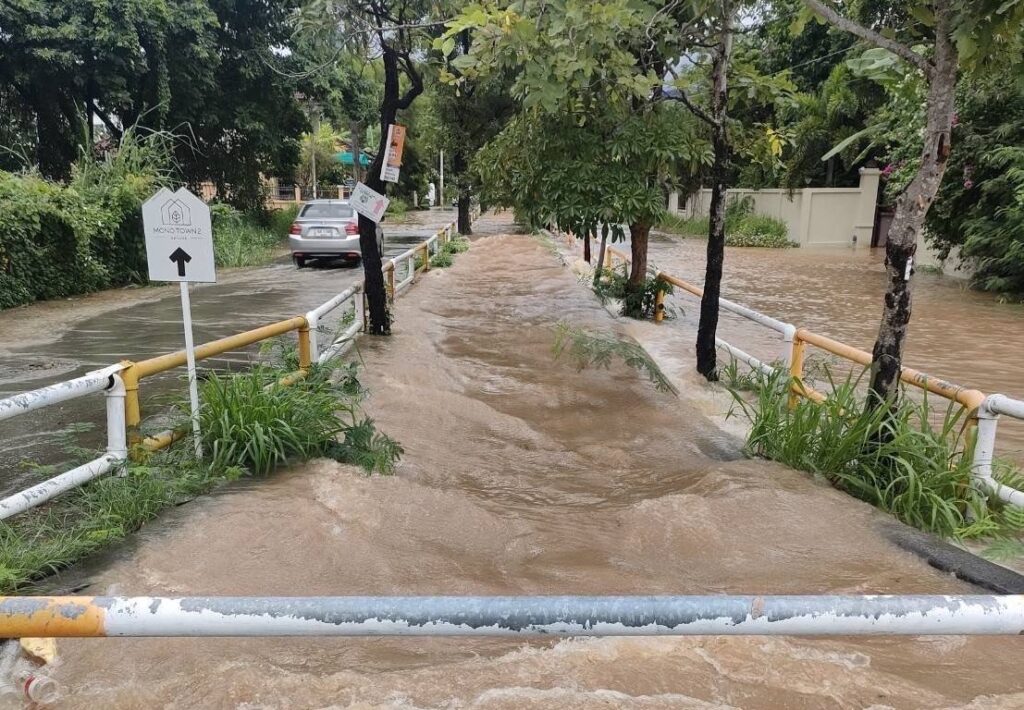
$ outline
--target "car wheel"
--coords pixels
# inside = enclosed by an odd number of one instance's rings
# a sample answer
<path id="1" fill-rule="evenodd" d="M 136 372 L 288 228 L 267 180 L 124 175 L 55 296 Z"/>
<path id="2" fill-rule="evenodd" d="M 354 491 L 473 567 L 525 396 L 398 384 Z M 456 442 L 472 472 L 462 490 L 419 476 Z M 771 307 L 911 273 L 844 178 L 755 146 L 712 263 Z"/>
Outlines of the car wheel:
<path id="1" fill-rule="evenodd" d="M 306 261 L 305 257 L 297 256 L 293 256 L 293 260 L 297 268 L 301 269 L 306 266 Z"/>

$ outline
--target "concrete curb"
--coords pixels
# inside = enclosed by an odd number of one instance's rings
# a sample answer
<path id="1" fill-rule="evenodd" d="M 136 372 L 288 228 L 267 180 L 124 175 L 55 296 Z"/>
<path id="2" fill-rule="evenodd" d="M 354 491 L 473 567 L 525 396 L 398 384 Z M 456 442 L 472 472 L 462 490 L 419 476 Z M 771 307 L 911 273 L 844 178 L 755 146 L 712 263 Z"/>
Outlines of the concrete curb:
<path id="1" fill-rule="evenodd" d="M 934 534 L 913 528 L 893 518 L 883 523 L 881 530 L 886 539 L 899 547 L 923 558 L 930 566 L 953 575 L 959 579 L 986 590 L 1002 594 L 1024 594 L 1024 576 L 1014 571 L 946 542 Z"/>

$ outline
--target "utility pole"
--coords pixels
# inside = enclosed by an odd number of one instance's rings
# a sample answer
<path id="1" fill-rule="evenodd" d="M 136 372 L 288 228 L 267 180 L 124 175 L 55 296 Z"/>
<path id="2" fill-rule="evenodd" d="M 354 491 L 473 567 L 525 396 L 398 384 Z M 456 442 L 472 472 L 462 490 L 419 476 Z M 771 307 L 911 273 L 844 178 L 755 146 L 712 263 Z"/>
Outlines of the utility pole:
<path id="1" fill-rule="evenodd" d="M 312 183 L 313 199 L 317 199 L 318 195 L 318 191 L 316 161 L 316 156 L 319 127 L 319 108 L 317 104 L 311 102 L 312 131 L 311 136 L 311 155 Z"/>
<path id="2" fill-rule="evenodd" d="M 442 148 L 440 152 L 440 173 L 439 206 L 443 210 L 446 206 L 444 195 L 444 152 Z"/>

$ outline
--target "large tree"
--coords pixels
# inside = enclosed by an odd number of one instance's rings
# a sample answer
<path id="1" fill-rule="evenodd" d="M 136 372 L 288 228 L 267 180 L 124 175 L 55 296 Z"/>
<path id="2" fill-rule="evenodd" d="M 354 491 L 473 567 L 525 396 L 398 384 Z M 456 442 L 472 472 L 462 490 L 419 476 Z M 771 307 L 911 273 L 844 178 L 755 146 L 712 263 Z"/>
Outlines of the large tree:
<path id="1" fill-rule="evenodd" d="M 289 22 L 298 0 L 271 3 L 234 0 L 95 0 L 91 2 L 61 2 L 57 0 L 5 0 L 0 3 L 0 96 L 34 133 L 32 162 L 47 176 L 65 178 L 79 152 L 91 143 L 93 126 L 98 120 L 115 141 L 130 126 L 178 133 L 177 160 L 187 181 L 215 180 L 225 194 L 246 205 L 260 206 L 261 174 L 290 169 L 296 161 L 297 137 L 305 124 L 292 96 L 294 87 L 286 72 L 291 60 L 279 48 L 288 46 L 291 31 Z"/>
<path id="2" fill-rule="evenodd" d="M 306 9 L 304 26 L 307 30 L 336 38 L 340 49 L 345 48 L 368 56 L 379 55 L 383 68 L 383 87 L 378 116 L 379 138 L 375 157 L 365 177 L 366 186 L 379 193 L 386 193 L 386 184 L 380 176 L 389 148 L 387 138 L 389 125 L 395 123 L 400 111 L 407 110 L 424 89 L 422 72 L 415 55 L 425 47 L 425 29 L 434 26 L 430 13 L 436 9 L 432 3 L 420 0 L 315 0 Z M 382 260 L 376 236 L 377 224 L 365 216 L 359 215 L 360 246 L 365 277 L 364 284 L 369 313 L 369 334 L 390 335 L 391 321 L 382 267 Z"/>
<path id="3" fill-rule="evenodd" d="M 502 7 L 472 6 L 450 25 L 447 37 L 453 40 L 468 29 L 476 33 L 470 51 L 452 62 L 462 73 L 459 81 L 471 81 L 480 73 L 503 72 L 514 77 L 511 91 L 529 117 L 540 126 L 554 124 L 558 129 L 551 139 L 571 143 L 571 129 L 575 125 L 584 139 L 600 141 L 604 154 L 614 158 L 601 164 L 609 173 L 621 176 L 605 199 L 603 220 L 612 224 L 628 224 L 632 258 L 628 289 L 641 292 L 648 277 L 648 235 L 663 213 L 663 191 L 672 182 L 677 162 L 699 162 L 707 156 L 703 141 L 693 140 L 683 146 L 674 140 L 678 135 L 662 120 L 666 113 L 664 87 L 667 64 L 681 57 L 681 35 L 672 12 L 680 4 L 672 2 L 587 2 L 571 0 L 561 3 L 525 0 Z M 566 203 L 554 212 L 565 216 L 573 210 L 584 192 L 565 189 Z M 583 153 L 571 148 L 557 157 L 564 163 L 576 161 Z M 593 210 L 580 210 L 580 224 L 592 219 Z M 552 195 L 542 198 L 550 205 Z"/>
<path id="4" fill-rule="evenodd" d="M 887 12 L 863 24 L 845 12 L 848 8 L 823 0 L 804 0 L 812 12 L 829 23 L 895 56 L 911 72 L 918 74 L 926 86 L 926 104 L 923 138 L 916 172 L 897 201 L 896 212 L 887 236 L 886 251 L 887 286 L 878 335 L 873 349 L 871 401 L 876 404 L 893 400 L 897 396 L 905 340 L 912 310 L 911 280 L 918 238 L 945 173 L 951 149 L 952 127 L 956 110 L 955 91 L 960 68 L 983 69 L 1000 60 L 1019 61 L 1021 33 L 1024 22 L 1024 3 L 993 0 L 918 0 L 900 5 L 897 12 Z M 885 19 L 915 18 L 898 26 L 881 26 Z"/>
<path id="5" fill-rule="evenodd" d="M 436 39 L 434 45 L 440 53 L 442 62 L 438 70 L 441 80 L 433 85 L 430 93 L 437 120 L 431 146 L 449 156 L 450 174 L 455 187 L 457 199 L 457 227 L 461 234 L 471 234 L 470 210 L 472 197 L 481 189 L 476 173 L 470 169 L 471 162 L 478 151 L 500 131 L 515 112 L 516 104 L 510 93 L 510 78 L 500 73 L 470 79 L 464 76 L 457 65 L 457 59 L 470 53 L 474 32 L 468 28 L 455 35 Z"/>

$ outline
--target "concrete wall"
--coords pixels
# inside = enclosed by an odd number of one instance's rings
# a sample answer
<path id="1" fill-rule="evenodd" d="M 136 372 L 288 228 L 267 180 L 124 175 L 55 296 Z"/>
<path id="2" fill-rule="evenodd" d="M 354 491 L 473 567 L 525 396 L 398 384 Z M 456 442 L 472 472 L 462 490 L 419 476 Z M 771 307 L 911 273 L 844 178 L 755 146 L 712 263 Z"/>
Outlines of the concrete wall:
<path id="1" fill-rule="evenodd" d="M 860 185 L 856 188 L 807 188 L 793 191 L 772 189 L 764 190 L 732 189 L 728 191 L 728 200 L 749 196 L 753 198 L 756 213 L 774 217 L 786 223 L 791 240 L 803 246 L 852 246 L 855 237 L 857 247 L 870 247 L 880 175 L 878 169 L 864 168 L 860 170 Z M 686 216 L 707 216 L 710 199 L 710 189 L 701 189 L 689 198 L 680 213 Z"/>

